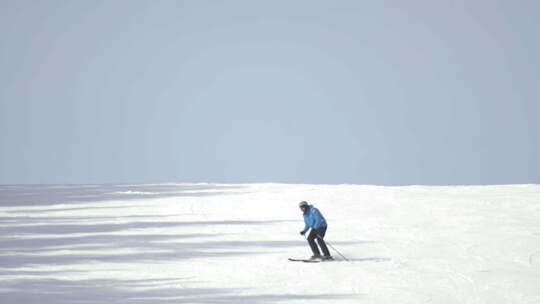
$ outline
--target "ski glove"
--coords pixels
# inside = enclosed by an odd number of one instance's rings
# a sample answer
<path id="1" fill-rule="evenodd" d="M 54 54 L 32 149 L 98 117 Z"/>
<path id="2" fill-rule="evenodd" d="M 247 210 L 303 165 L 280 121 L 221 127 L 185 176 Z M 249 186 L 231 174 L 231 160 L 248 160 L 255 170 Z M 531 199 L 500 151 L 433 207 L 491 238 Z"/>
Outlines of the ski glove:
<path id="1" fill-rule="evenodd" d="M 306 232 L 304 231 L 300 231 L 301 236 L 302 235 L 305 235 Z"/>

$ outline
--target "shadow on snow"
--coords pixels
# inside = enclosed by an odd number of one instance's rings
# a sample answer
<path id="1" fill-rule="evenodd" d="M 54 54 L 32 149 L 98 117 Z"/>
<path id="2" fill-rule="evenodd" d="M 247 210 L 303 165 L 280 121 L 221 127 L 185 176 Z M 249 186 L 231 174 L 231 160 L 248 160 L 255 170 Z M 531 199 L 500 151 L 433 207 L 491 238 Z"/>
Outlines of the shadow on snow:
<path id="1" fill-rule="evenodd" d="M 321 294 L 311 295 L 289 294 L 274 294 L 238 295 L 242 290 L 230 288 L 185 288 L 186 279 L 142 280 L 81 280 L 77 281 L 59 280 L 47 280 L 35 279 L 22 282 L 8 283 L 4 288 L 11 291 L 6 292 L 0 291 L 0 295 L 6 303 L 45 304 L 51 303 L 60 304 L 85 303 L 126 303 L 130 304 L 143 303 L 163 304 L 168 303 L 193 303 L 198 304 L 221 303 L 249 303 L 260 304 L 285 302 L 291 300 L 326 300 L 330 301 L 348 298 L 359 295 L 343 294 Z"/>
<path id="2" fill-rule="evenodd" d="M 135 199 L 145 199 L 175 197 L 190 196 L 205 196 L 235 194 L 236 191 L 246 188 L 245 186 L 237 185 L 181 184 L 157 184 L 123 185 L 119 184 L 117 185 L 0 185 L 0 207 L 13 206 L 42 206 L 60 204 L 95 202 L 114 200 L 119 200 L 123 201 Z"/>
<path id="3" fill-rule="evenodd" d="M 292 222 L 288 220 L 273 220 L 173 221 L 170 217 L 153 215 L 134 215 L 122 216 L 120 211 L 118 216 L 78 216 L 60 217 L 22 216 L 0 217 L 0 279 L 2 283 L 0 294 L 3 303 L 56 303 L 60 304 L 90 302 L 101 303 L 215 303 L 277 303 L 292 300 L 324 299 L 330 302 L 353 296 L 332 294 L 310 295 L 284 294 L 263 294 L 240 296 L 241 290 L 226 288 L 196 288 L 188 287 L 190 280 L 138 280 L 62 280 L 53 278 L 80 271 L 70 270 L 42 271 L 53 265 L 66 266 L 93 263 L 172 263 L 196 259 L 215 259 L 234 256 L 249 256 L 267 254 L 269 249 L 297 247 L 306 247 L 306 241 L 263 240 L 259 241 L 239 240 L 223 240 L 224 233 L 183 233 L 183 228 L 202 228 L 210 226 L 238 226 L 240 231 L 246 226 L 261 226 Z M 0 185 L 0 207 L 31 206 L 46 206 L 54 204 L 86 203 L 113 200 L 124 200 L 187 196 L 226 195 L 234 194 L 243 186 L 201 185 L 49 185 Z M 54 211 L 87 211 L 94 208 L 127 208 L 119 206 L 88 207 L 68 206 Z M 156 229 L 173 228 L 172 233 L 149 232 L 141 229 Z M 351 261 L 384 261 L 384 258 L 365 258 Z M 369 242 L 332 242 L 337 245 L 351 245 Z M 25 210 L 24 214 L 38 214 L 49 210 Z"/>

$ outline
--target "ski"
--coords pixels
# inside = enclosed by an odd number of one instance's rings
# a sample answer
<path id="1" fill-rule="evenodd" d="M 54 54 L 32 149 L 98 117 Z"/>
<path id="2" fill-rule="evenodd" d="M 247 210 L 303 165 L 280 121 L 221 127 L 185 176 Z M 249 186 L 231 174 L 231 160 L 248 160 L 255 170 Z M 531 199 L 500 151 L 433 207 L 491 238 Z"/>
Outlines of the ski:
<path id="1" fill-rule="evenodd" d="M 290 258 L 287 260 L 295 262 L 313 263 L 317 263 L 322 262 L 322 260 L 318 260 L 302 259 L 298 259 Z"/>
<path id="2" fill-rule="evenodd" d="M 290 258 L 287 260 L 295 262 L 315 263 L 324 262 L 337 261 L 333 258 L 327 259 L 314 259 L 316 260 L 308 259 L 300 259 Z"/>

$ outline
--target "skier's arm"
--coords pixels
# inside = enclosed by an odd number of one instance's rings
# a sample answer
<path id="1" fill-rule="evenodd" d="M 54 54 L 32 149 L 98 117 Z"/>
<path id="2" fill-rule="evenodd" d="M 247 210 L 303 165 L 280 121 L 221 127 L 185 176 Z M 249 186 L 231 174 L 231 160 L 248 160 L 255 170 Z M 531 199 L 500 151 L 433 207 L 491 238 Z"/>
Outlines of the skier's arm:
<path id="1" fill-rule="evenodd" d="M 307 232 L 309 228 L 309 225 L 307 220 L 305 217 L 304 222 L 305 220 L 305 226 L 303 230 L 301 231 L 306 232 Z"/>

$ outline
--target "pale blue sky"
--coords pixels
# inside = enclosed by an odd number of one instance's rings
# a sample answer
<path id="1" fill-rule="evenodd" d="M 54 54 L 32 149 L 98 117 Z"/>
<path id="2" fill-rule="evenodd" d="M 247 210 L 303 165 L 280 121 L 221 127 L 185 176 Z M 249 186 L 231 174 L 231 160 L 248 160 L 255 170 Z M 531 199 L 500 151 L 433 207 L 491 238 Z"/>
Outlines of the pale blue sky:
<path id="1" fill-rule="evenodd" d="M 280 182 L 380 184 L 384 185 L 540 183 L 540 1 L 170 1 L 0 1 L 0 183 L 112 183 L 135 182 Z"/>

